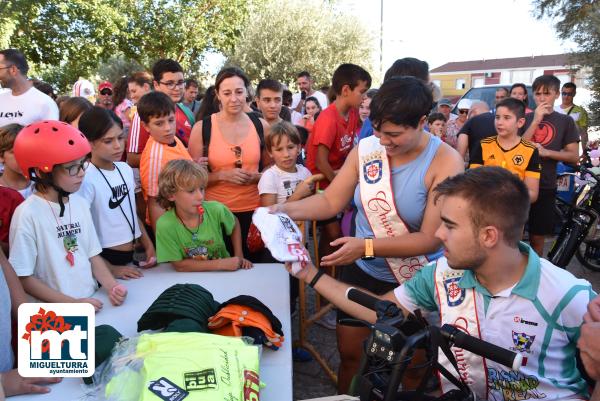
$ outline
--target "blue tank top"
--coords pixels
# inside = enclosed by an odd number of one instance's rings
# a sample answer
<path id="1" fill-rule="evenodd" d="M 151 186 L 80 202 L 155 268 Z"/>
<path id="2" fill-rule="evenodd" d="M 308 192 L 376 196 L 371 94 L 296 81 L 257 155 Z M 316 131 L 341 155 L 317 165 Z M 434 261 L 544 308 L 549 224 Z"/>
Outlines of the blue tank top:
<path id="1" fill-rule="evenodd" d="M 401 218 L 407 225 L 408 231 L 417 232 L 421 226 L 427 202 L 428 191 L 425 185 L 425 175 L 442 141 L 437 136 L 429 135 L 429 140 L 425 148 L 419 156 L 409 163 L 393 168 L 391 173 L 395 204 Z M 355 262 L 361 269 L 371 276 L 379 280 L 389 282 L 397 282 L 392 272 L 386 263 L 384 258 L 376 258 L 369 261 L 359 259 Z M 357 184 L 353 198 L 357 208 L 357 212 L 355 217 L 356 237 L 362 238 L 374 236 L 365 214 L 360 195 L 360 185 Z M 425 255 L 430 261 L 441 257 L 444 250 L 440 249 L 436 253 Z"/>

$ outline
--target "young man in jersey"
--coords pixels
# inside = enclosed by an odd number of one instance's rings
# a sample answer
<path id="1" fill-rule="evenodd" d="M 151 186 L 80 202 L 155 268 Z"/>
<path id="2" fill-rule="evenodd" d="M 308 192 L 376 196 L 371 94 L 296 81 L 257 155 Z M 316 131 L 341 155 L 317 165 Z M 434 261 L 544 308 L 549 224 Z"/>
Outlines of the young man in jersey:
<path id="1" fill-rule="evenodd" d="M 183 96 L 185 83 L 183 70 L 180 64 L 174 60 L 170 59 L 160 59 L 154 65 L 152 69 L 154 90 L 166 94 L 176 105 L 176 110 L 175 114 L 176 122 L 176 135 L 186 148 L 191 133 L 191 129 L 194 123 L 194 119 L 190 110 L 184 105 L 181 102 Z M 149 133 L 139 122 L 139 115 L 136 113 L 133 118 L 128 140 L 127 153 L 128 151 L 127 162 L 133 167 L 139 167 L 141 155 L 149 138 Z"/>
<path id="2" fill-rule="evenodd" d="M 267 121 L 270 126 L 282 120 L 280 114 L 282 109 L 283 87 L 277 80 L 269 79 L 265 79 L 260 81 L 256 89 L 256 103 L 259 110 L 262 114 L 262 117 Z"/>
<path id="3" fill-rule="evenodd" d="M 538 149 L 541 160 L 541 174 L 538 199 L 531 207 L 528 226 L 532 248 L 542 257 L 545 237 L 554 233 L 555 204 L 557 185 L 557 162 L 577 164 L 579 159 L 579 133 L 573 119 L 554 110 L 554 102 L 559 97 L 560 80 L 552 75 L 543 75 L 536 78 L 532 85 L 535 102 L 537 106 L 534 113 L 526 114 L 526 130 L 523 135 L 523 139 L 533 142 Z"/>
<path id="4" fill-rule="evenodd" d="M 560 105 L 553 107 L 556 112 L 570 116 L 575 122 L 578 128 L 581 139 L 581 144 L 582 150 L 586 150 L 588 139 L 588 115 L 586 111 L 583 107 L 574 104 L 574 98 L 576 95 L 576 83 L 568 82 L 562 86 L 561 93 L 561 99 L 562 101 Z"/>
<path id="5" fill-rule="evenodd" d="M 588 303 L 595 295 L 589 282 L 582 280 L 542 259 L 528 246 L 520 241 L 524 225 L 528 218 L 529 200 L 527 188 L 519 178 L 505 169 L 497 167 L 481 167 L 446 179 L 435 188 L 436 202 L 440 203 L 442 224 L 435 233 L 445 247 L 444 257 L 424 267 L 410 280 L 379 298 L 394 302 L 407 314 L 417 309 L 439 313 L 442 324 L 454 324 L 470 334 L 522 355 L 524 361 L 520 370 L 516 371 L 456 347 L 451 350 L 465 361 L 458 369 L 478 398 L 494 400 L 539 399 L 588 399 L 588 386 L 577 366 L 576 344 Z M 321 273 L 310 264 L 296 275 L 345 312 L 357 318 L 375 322 L 375 313 L 347 299 L 345 295 L 349 286 Z M 444 393 L 450 389 L 449 384 L 442 380 Z M 448 369 L 448 363 L 442 355 L 439 361 Z"/>

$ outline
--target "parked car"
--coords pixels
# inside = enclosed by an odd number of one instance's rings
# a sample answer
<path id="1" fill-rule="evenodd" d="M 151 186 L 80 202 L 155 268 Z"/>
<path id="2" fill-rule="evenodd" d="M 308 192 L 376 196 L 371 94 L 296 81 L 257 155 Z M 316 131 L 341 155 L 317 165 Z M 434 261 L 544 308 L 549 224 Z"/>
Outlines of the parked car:
<path id="1" fill-rule="evenodd" d="M 492 110 L 495 106 L 495 93 L 497 89 L 503 87 L 509 89 L 511 85 L 486 85 L 486 86 L 470 88 L 460 99 L 479 100 L 484 100 Z M 528 94 L 528 107 L 533 110 L 536 108 L 535 103 L 533 97 L 532 89 L 531 85 L 526 85 Z M 458 115 L 458 111 L 455 106 L 451 112 Z"/>

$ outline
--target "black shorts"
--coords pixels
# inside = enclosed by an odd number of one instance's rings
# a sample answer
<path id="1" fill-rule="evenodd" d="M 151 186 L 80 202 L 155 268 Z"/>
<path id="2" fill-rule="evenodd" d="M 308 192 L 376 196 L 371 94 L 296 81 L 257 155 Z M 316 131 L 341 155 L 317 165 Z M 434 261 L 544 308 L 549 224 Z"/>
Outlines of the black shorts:
<path id="1" fill-rule="evenodd" d="M 135 251 L 121 251 L 108 248 L 103 248 L 100 256 L 106 260 L 113 265 L 128 265 L 134 261 L 133 256 Z"/>
<path id="2" fill-rule="evenodd" d="M 383 295 L 396 288 L 399 284 L 379 280 L 369 275 L 354 263 L 350 265 L 339 267 L 339 279 L 340 281 L 368 291 L 377 295 Z M 340 319 L 349 318 L 354 318 L 338 308 L 337 313 L 338 325 Z"/>
<path id="3" fill-rule="evenodd" d="M 556 217 L 555 209 L 556 195 L 556 189 L 540 189 L 536 202 L 532 204 L 529 213 L 528 230 L 530 235 L 550 235 L 554 234 L 554 229 Z"/>

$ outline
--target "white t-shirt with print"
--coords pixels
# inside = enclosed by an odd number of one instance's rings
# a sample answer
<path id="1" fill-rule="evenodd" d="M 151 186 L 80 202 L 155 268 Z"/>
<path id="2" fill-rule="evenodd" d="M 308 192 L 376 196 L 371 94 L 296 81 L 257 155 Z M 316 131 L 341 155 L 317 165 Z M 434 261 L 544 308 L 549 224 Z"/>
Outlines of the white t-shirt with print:
<path id="1" fill-rule="evenodd" d="M 34 87 L 32 87 L 24 93 L 18 96 L 13 96 L 11 91 L 0 93 L 0 126 L 17 123 L 25 126 L 38 121 L 47 120 L 58 120 L 59 116 L 59 110 L 54 100 Z"/>
<path id="2" fill-rule="evenodd" d="M 51 288 L 74 298 L 90 297 L 97 289 L 97 283 L 93 276 L 89 259 L 99 254 L 101 250 L 87 202 L 76 194 L 72 194 L 65 206 L 64 216 L 59 218 L 60 208 L 58 203 L 49 202 L 37 195 L 31 196 L 16 208 L 11 224 L 9 238 L 10 248 L 10 261 L 17 275 L 21 277 L 33 276 L 39 279 Z M 69 245 L 77 244 L 73 251 L 74 263 L 72 267 L 66 257 L 65 242 Z"/>
<path id="3" fill-rule="evenodd" d="M 89 202 L 93 220 L 102 248 L 108 248 L 128 243 L 141 236 L 136 210 L 135 193 L 135 182 L 132 168 L 124 162 L 116 162 L 114 170 L 100 170 L 92 164 L 86 172 L 83 183 L 77 194 Z M 134 232 L 132 235 L 132 227 Z"/>
<path id="4" fill-rule="evenodd" d="M 277 203 L 284 203 L 294 192 L 298 184 L 311 176 L 310 171 L 305 167 L 297 163 L 295 173 L 285 172 L 275 165 L 264 171 L 258 184 L 259 194 L 277 194 Z"/>

